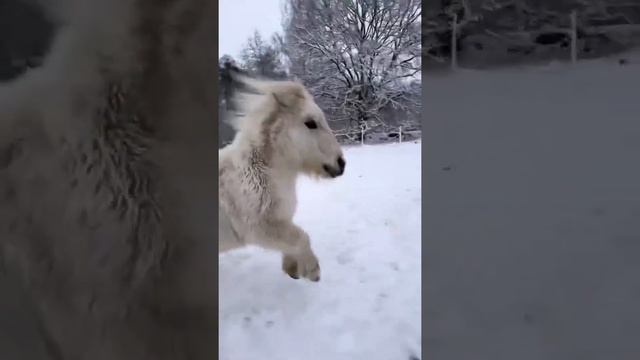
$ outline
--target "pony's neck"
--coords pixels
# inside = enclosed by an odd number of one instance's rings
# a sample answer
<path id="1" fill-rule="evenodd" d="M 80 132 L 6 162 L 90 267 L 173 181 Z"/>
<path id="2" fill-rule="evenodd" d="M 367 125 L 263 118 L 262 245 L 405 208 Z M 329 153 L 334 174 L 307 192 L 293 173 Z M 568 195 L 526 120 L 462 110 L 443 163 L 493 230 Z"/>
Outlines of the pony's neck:
<path id="1" fill-rule="evenodd" d="M 252 167 L 259 163 L 261 167 L 265 167 L 260 171 L 269 172 L 272 177 L 283 183 L 289 183 L 295 185 L 300 171 L 290 160 L 278 153 L 273 148 L 267 149 L 264 143 L 257 139 L 250 136 L 245 136 L 248 134 L 238 134 L 240 135 L 236 140 L 237 146 L 242 147 L 248 156 L 245 159 L 247 166 Z"/>
<path id="2" fill-rule="evenodd" d="M 271 159 L 270 166 L 271 170 L 277 178 L 284 182 L 289 183 L 295 185 L 299 172 L 295 167 L 292 167 L 292 164 L 282 157 L 281 160 Z"/>

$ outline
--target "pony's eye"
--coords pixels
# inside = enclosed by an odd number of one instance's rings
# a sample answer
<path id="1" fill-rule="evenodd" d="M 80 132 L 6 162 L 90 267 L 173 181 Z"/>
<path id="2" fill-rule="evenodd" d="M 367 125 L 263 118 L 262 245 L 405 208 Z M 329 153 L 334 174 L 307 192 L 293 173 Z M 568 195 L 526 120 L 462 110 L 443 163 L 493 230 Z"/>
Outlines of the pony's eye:
<path id="1" fill-rule="evenodd" d="M 304 123 L 307 128 L 312 129 L 316 129 L 317 127 L 317 123 L 313 120 L 308 120 Z"/>

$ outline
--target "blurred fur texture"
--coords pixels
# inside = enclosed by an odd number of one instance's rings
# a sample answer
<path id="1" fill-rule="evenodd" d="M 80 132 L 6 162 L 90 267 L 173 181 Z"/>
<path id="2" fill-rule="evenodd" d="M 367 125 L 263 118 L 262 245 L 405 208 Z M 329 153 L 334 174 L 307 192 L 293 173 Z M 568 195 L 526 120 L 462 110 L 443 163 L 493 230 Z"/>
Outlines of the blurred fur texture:
<path id="1" fill-rule="evenodd" d="M 57 27 L 56 36 L 43 65 L 0 87 L 0 253 L 7 272 L 19 278 L 38 309 L 42 332 L 52 359 L 124 360 L 129 359 L 216 359 L 217 315 L 217 259 L 215 226 L 211 225 L 216 210 L 215 169 L 217 103 L 214 92 L 217 75 L 215 1 L 211 0 L 33 0 L 45 8 Z"/>

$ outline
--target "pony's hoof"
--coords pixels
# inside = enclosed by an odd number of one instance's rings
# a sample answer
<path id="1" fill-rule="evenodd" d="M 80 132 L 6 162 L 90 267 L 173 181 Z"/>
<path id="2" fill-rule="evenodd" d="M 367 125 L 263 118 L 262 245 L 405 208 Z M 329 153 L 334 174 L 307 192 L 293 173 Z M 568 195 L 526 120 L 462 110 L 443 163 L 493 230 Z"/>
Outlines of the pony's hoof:
<path id="1" fill-rule="evenodd" d="M 319 282 L 320 280 L 320 267 L 318 263 L 316 261 L 316 266 L 312 269 L 310 270 L 306 276 L 310 281 L 315 282 Z"/>
<path id="2" fill-rule="evenodd" d="M 306 278 L 313 282 L 318 282 L 320 279 L 320 267 L 319 263 L 317 259 L 314 255 L 305 262 L 303 262 L 302 267 L 303 270 L 302 275 Z"/>
<path id="3" fill-rule="evenodd" d="M 319 282 L 320 280 L 320 275 L 318 274 L 316 275 L 310 276 L 309 279 L 310 281 L 315 282 Z"/>
<path id="4" fill-rule="evenodd" d="M 320 267 L 316 257 L 313 255 L 299 259 L 289 255 L 284 255 L 282 262 L 282 270 L 292 278 L 297 280 L 301 277 L 306 278 L 313 282 L 318 282 L 320 279 Z"/>
<path id="5" fill-rule="evenodd" d="M 292 278 L 297 280 L 298 278 L 299 280 L 298 269 L 298 265 L 296 260 L 292 257 L 288 255 L 283 256 L 282 264 L 282 268 L 284 272 Z"/>

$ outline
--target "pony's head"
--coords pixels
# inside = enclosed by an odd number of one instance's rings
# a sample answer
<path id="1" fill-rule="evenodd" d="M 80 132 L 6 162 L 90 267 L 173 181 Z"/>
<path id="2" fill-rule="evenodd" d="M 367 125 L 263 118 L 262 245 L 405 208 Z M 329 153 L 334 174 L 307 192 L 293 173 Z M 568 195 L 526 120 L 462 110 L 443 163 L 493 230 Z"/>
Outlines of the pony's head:
<path id="1" fill-rule="evenodd" d="M 342 150 L 328 124 L 324 114 L 305 87 L 298 81 L 267 81 L 252 79 L 234 73 L 234 77 L 254 92 L 242 92 L 237 96 L 238 104 L 244 115 L 235 118 L 232 124 L 238 132 L 234 142 L 243 142 L 257 149 L 269 166 L 283 168 L 314 176 L 335 178 L 343 174 L 346 165 Z"/>

